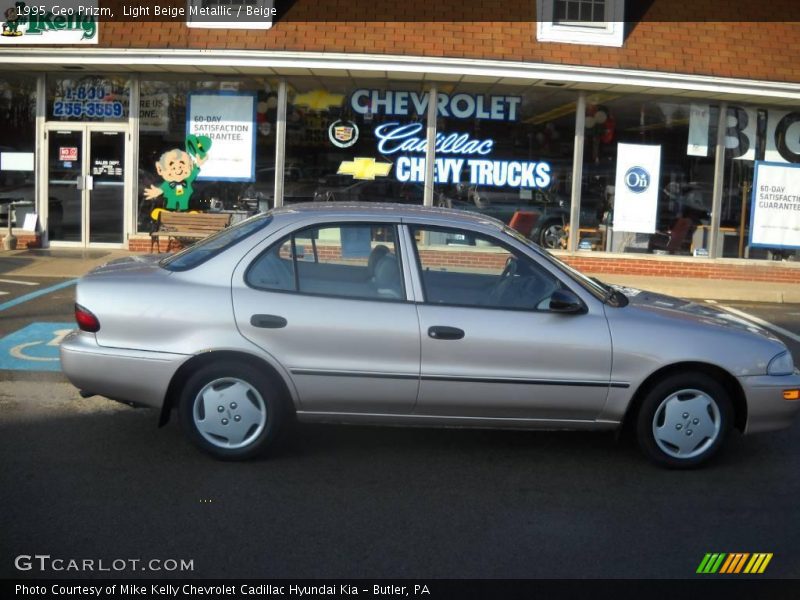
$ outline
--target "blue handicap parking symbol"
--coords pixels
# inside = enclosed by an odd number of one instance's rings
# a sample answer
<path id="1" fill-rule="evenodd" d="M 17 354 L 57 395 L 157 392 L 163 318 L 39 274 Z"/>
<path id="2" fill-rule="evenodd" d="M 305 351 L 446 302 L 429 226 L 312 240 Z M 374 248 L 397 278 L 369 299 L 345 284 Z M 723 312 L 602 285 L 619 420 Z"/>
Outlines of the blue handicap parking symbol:
<path id="1" fill-rule="evenodd" d="M 0 339 L 0 369 L 11 370 L 50 371 L 60 371 L 59 344 L 66 335 L 75 328 L 74 323 L 46 323 L 33 323 L 19 330 Z"/>

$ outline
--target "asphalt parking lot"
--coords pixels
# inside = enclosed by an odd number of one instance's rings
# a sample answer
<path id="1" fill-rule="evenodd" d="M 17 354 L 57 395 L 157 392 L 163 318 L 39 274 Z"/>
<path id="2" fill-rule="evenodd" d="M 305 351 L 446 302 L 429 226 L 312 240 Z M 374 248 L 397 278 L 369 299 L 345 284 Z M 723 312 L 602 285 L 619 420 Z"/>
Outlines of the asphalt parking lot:
<path id="1" fill-rule="evenodd" d="M 99 398 L 82 399 L 56 370 L 41 370 L 53 361 L 41 360 L 37 368 L 0 370 L 0 483 L 5 507 L 0 516 L 0 577 L 86 576 L 87 574 L 15 571 L 14 556 L 40 553 L 65 558 L 193 560 L 192 572 L 120 572 L 125 576 L 227 577 L 604 578 L 691 578 L 706 552 L 774 552 L 768 576 L 800 578 L 800 523 L 796 513 L 800 492 L 800 424 L 779 433 L 732 438 L 725 452 L 704 470 L 667 472 L 649 465 L 632 445 L 609 434 L 564 432 L 543 433 L 299 425 L 271 457 L 245 463 L 219 463 L 199 453 L 184 440 L 176 421 L 158 430 L 154 411 L 133 409 Z M 0 335 L 3 339 L 37 322 L 53 325 L 13 341 L 24 357 L 50 358 L 55 330 L 72 320 L 73 287 L 69 286 L 3 309 L 9 301 L 66 280 L 51 279 L 32 286 L 1 284 Z M 800 305 L 725 304 L 771 322 L 794 336 L 800 336 Z M 798 360 L 800 337 L 782 335 Z"/>

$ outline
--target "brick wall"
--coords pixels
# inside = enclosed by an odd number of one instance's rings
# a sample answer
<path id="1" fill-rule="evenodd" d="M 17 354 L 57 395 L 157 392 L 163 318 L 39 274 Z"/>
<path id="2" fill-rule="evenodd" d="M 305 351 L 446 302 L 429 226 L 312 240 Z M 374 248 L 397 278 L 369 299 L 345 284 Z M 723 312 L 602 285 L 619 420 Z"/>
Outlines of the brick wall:
<path id="1" fill-rule="evenodd" d="M 24 233 L 15 231 L 13 234 L 17 239 L 17 249 L 37 248 L 41 248 L 41 239 L 39 235 L 30 232 Z M 2 248 L 2 243 L 6 236 L 4 231 L 0 236 L 0 248 Z"/>
<path id="2" fill-rule="evenodd" d="M 130 48 L 171 48 L 273 50 L 358 53 L 487 59 L 647 70 L 792 82 L 800 82 L 800 22 L 716 22 L 710 21 L 676 22 L 683 11 L 696 10 L 691 15 L 739 15 L 746 20 L 754 9 L 764 11 L 764 6 L 748 0 L 654 0 L 645 17 L 631 29 L 622 48 L 613 48 L 553 43 L 536 43 L 536 22 L 320 22 L 278 21 L 269 31 L 188 29 L 182 22 L 148 23 L 113 22 L 101 24 L 99 47 Z M 797 12 L 797 0 L 769 0 L 771 17 Z M 409 0 L 402 4 L 407 13 L 419 16 L 431 11 L 431 0 Z M 310 0 L 298 0 L 291 11 L 301 17 L 304 11 L 313 18 L 321 18 L 315 2 Z M 513 12 L 515 6 L 530 7 L 536 0 L 505 0 L 497 9 Z M 369 3 L 357 3 L 364 19 L 379 16 L 378 9 Z M 327 1 L 329 11 L 352 9 L 352 0 Z"/>
<path id="3" fill-rule="evenodd" d="M 716 261 L 671 260 L 588 257 L 577 255 L 560 257 L 566 262 L 580 271 L 597 274 L 616 274 L 721 280 L 734 280 L 760 282 L 782 282 L 795 284 L 800 283 L 800 264 L 764 261 L 759 264 L 749 261 L 739 264 Z"/>

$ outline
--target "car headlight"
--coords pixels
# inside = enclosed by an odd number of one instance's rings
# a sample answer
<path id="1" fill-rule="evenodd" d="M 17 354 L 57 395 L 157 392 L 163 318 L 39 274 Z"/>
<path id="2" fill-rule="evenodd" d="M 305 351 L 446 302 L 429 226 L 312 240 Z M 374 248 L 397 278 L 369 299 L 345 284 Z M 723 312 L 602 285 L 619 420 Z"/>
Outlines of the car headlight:
<path id="1" fill-rule="evenodd" d="M 769 363 L 767 370 L 768 375 L 791 375 L 794 371 L 794 362 L 791 353 L 787 350 L 774 357 Z"/>

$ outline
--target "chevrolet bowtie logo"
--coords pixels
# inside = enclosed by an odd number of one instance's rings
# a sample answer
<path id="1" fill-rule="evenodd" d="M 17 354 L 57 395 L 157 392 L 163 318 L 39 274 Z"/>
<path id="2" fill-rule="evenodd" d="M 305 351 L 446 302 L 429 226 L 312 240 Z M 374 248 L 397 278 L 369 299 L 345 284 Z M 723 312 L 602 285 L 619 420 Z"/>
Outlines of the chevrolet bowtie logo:
<path id="1" fill-rule="evenodd" d="M 352 175 L 354 179 L 363 180 L 374 180 L 376 176 L 388 176 L 392 163 L 379 163 L 373 158 L 356 158 L 352 161 L 343 161 L 340 165 L 337 174 Z"/>
<path id="2" fill-rule="evenodd" d="M 312 110 L 319 111 L 326 110 L 332 107 L 336 107 L 341 105 L 344 98 L 344 94 L 332 94 L 325 90 L 317 90 L 296 95 L 293 104 L 306 106 Z"/>

